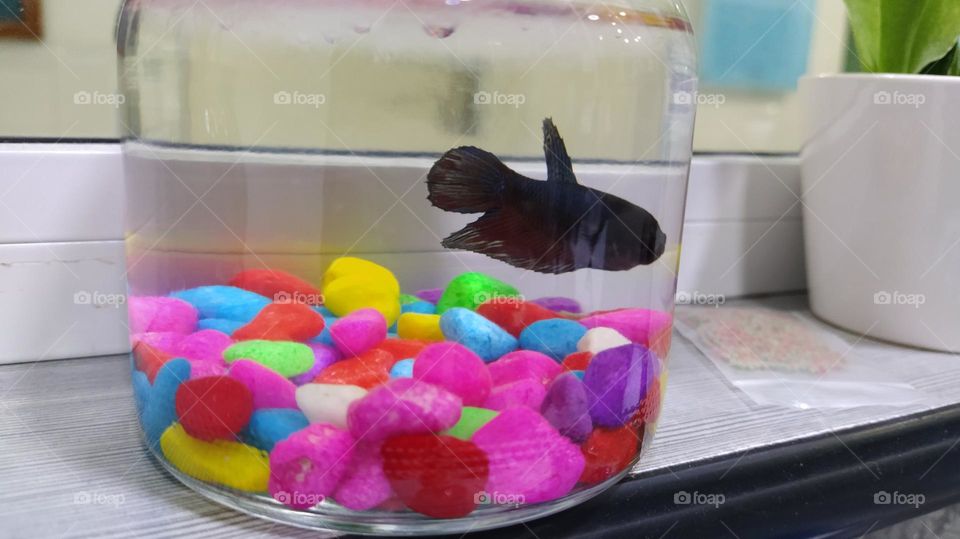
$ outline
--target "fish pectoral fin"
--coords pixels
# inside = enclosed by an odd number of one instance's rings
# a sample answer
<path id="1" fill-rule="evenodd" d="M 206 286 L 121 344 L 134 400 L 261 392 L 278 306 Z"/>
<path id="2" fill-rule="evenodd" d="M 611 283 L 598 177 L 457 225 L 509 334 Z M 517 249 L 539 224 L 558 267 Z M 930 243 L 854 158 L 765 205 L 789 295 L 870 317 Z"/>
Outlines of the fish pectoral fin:
<path id="1" fill-rule="evenodd" d="M 508 208 L 502 208 L 486 212 L 482 217 L 444 239 L 441 244 L 446 248 L 466 250 L 482 254 L 520 268 L 548 274 L 558 274 L 576 270 L 573 250 L 569 247 L 574 238 L 566 237 L 554 238 L 545 233 L 542 223 L 529 223 L 521 212 Z"/>
<path id="2" fill-rule="evenodd" d="M 576 184 L 578 183 L 572 169 L 572 165 L 570 157 L 565 147 L 565 144 L 551 118 L 545 118 L 542 125 L 544 141 L 543 143 L 548 175 L 548 181 L 554 182 Z"/>

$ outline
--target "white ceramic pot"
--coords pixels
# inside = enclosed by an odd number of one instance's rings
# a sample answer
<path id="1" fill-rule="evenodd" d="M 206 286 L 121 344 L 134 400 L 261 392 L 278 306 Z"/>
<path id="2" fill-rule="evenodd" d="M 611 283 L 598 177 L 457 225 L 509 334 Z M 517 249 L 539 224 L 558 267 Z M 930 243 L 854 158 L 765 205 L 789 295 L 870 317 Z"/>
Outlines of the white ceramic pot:
<path id="1" fill-rule="evenodd" d="M 930 349 L 960 351 L 960 78 L 895 75 L 850 75 L 805 78 L 799 87 L 807 114 L 807 143 L 802 151 L 804 223 L 808 283 L 812 311 L 822 319 L 861 335 Z"/>

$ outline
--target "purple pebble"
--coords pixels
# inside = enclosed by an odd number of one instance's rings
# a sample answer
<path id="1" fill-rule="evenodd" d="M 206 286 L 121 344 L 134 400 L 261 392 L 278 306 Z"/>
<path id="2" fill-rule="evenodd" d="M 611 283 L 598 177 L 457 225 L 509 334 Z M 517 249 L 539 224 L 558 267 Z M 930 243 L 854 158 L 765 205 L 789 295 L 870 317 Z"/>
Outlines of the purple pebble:
<path id="1" fill-rule="evenodd" d="M 307 342 L 306 344 L 313 350 L 315 358 L 315 364 L 306 372 L 289 379 L 298 386 L 312 382 L 321 371 L 341 359 L 340 353 L 333 347 L 317 342 Z"/>
<path id="2" fill-rule="evenodd" d="M 570 372 L 558 376 L 547 389 L 547 393 L 541 406 L 541 413 L 562 435 L 566 436 L 576 443 L 581 443 L 587 439 L 592 429 L 592 422 L 589 410 L 589 402 L 587 388 L 577 375 Z"/>
<path id="3" fill-rule="evenodd" d="M 443 288 L 434 288 L 430 289 L 426 289 L 415 292 L 415 296 L 423 300 L 433 304 L 437 303 L 442 295 L 444 290 Z"/>
<path id="4" fill-rule="evenodd" d="M 530 301 L 533 303 L 556 312 L 565 312 L 577 314 L 582 312 L 582 307 L 575 299 L 563 297 L 545 297 Z"/>
<path id="5" fill-rule="evenodd" d="M 636 344 L 629 344 L 605 350 L 595 355 L 587 367 L 583 382 L 587 389 L 590 414 L 595 424 L 603 427 L 616 428 L 626 423 L 638 408 L 650 385 L 656 379 L 659 369 L 659 360 L 646 347 Z"/>

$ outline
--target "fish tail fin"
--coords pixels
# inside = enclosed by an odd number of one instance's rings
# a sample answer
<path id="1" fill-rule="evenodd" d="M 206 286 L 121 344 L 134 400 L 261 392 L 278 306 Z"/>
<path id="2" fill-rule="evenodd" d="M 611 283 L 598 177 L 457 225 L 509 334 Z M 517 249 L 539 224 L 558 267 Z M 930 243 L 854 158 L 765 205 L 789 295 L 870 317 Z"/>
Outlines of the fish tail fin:
<path id="1" fill-rule="evenodd" d="M 460 213 L 480 213 L 501 207 L 506 186 L 517 174 L 498 159 L 495 155 L 475 147 L 465 146 L 449 150 L 434 164 L 427 176 L 428 200 L 435 206 L 443 210 Z"/>

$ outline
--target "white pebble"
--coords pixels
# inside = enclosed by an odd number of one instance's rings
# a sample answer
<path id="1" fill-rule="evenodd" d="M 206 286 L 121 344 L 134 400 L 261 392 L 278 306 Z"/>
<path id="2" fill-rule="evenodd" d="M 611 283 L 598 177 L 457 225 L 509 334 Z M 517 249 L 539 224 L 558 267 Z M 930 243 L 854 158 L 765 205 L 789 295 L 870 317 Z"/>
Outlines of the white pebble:
<path id="1" fill-rule="evenodd" d="M 631 343 L 631 341 L 614 329 L 605 327 L 597 327 L 588 330 L 581 339 L 577 342 L 577 351 L 580 352 L 588 351 L 592 354 L 596 354 L 602 351 Z"/>
<path id="2" fill-rule="evenodd" d="M 311 383 L 298 387 L 295 396 L 298 407 L 311 423 L 328 423 L 340 428 L 346 428 L 348 407 L 352 402 L 365 396 L 368 392 L 363 388 L 352 385 L 330 384 L 317 384 Z"/>

